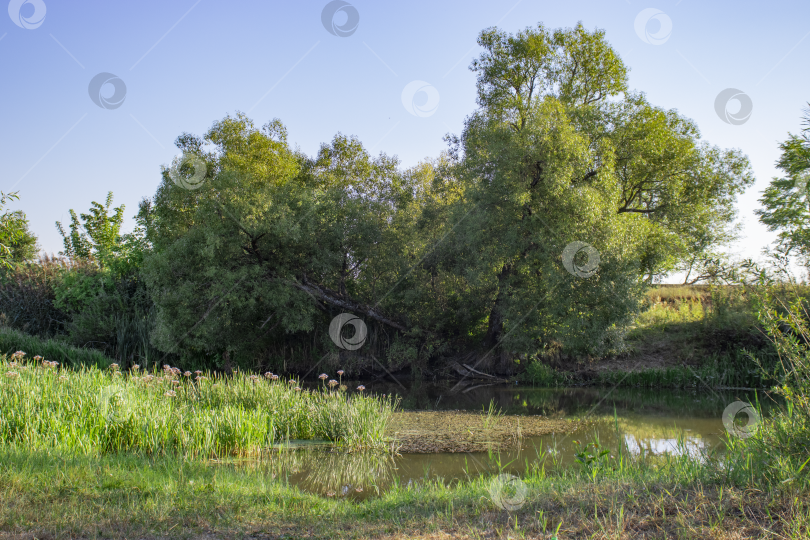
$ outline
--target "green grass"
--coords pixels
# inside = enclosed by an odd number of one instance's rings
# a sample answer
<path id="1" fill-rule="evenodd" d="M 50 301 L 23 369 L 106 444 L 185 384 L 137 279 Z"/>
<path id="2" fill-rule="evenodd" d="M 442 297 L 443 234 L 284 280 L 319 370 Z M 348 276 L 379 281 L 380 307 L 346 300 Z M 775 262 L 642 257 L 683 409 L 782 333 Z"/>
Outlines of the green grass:
<path id="1" fill-rule="evenodd" d="M 728 444 L 730 458 L 737 464 L 728 473 L 735 483 L 746 483 L 759 486 L 774 485 L 786 490 L 807 491 L 810 474 L 810 419 L 806 413 L 801 411 L 788 399 L 785 407 L 780 409 L 778 413 L 767 419 L 764 429 L 758 429 L 748 439 L 731 439 Z"/>
<path id="2" fill-rule="evenodd" d="M 680 366 L 657 369 L 644 369 L 631 372 L 607 371 L 598 373 L 589 383 L 597 385 L 627 387 L 666 388 L 763 388 L 776 381 L 762 374 L 757 365 L 741 352 L 721 356 L 714 356 L 704 360 L 700 365 L 693 367 Z"/>
<path id="3" fill-rule="evenodd" d="M 422 538 L 713 538 L 723 540 L 754 537 L 801 539 L 810 536 L 810 366 L 810 351 L 792 337 L 778 343 L 791 374 L 780 389 L 787 407 L 766 419 L 750 439 L 728 439 L 728 452 L 695 458 L 689 455 L 633 456 L 622 447 L 609 449 L 582 443 L 581 464 L 563 468 L 541 451 L 536 460 L 526 462 L 520 481 L 505 487 L 494 476 L 503 468 L 498 455 L 489 456 L 489 474 L 473 474 L 452 483 L 426 477 L 411 483 L 395 482 L 387 490 L 381 477 L 393 468 L 389 455 L 355 452 L 347 459 L 331 454 L 309 455 L 257 451 L 285 438 L 338 440 L 351 450 L 384 445 L 385 426 L 397 404 L 391 400 L 322 389 L 297 392 L 284 382 L 238 374 L 230 378 L 209 377 L 198 381 L 173 373 L 142 374 L 90 367 L 65 370 L 40 363 L 12 363 L 0 357 L 0 537 L 149 537 Z M 674 369 L 629 374 L 621 383 L 653 387 L 662 380 L 672 385 L 690 382 L 685 372 Z M 722 357 L 695 368 L 699 376 L 729 383 Z M 359 503 L 336 492 L 348 483 L 381 492 L 379 496 Z M 307 470 L 306 490 L 329 490 L 326 497 L 296 488 L 288 480 L 288 472 Z M 255 454 L 249 464 L 213 463 L 205 458 Z M 523 493 L 504 510 L 504 489 L 508 498 Z M 616 383 L 608 373 L 602 382 Z M 517 484 L 526 490 L 510 491 Z"/>
<path id="4" fill-rule="evenodd" d="M 785 402 L 785 408 L 769 421 L 767 429 L 760 430 L 742 444 L 733 446 L 732 451 L 746 458 L 742 474 L 746 476 L 766 478 L 770 482 L 780 482 L 790 489 L 808 477 L 810 461 L 810 345 L 810 314 L 808 310 L 807 287 L 802 287 L 786 295 L 784 290 L 765 289 L 758 292 L 761 303 L 760 320 L 765 330 L 772 339 L 778 353 L 783 374 L 774 390 Z"/>
<path id="5" fill-rule="evenodd" d="M 378 496 L 359 502 L 337 494 L 324 497 L 296 488 L 267 460 L 248 467 L 184 459 L 176 456 L 149 457 L 130 455 L 80 456 L 53 452 L 0 449 L 0 531 L 14 535 L 55 538 L 82 537 L 177 537 L 396 538 L 537 538 L 689 538 L 729 539 L 747 537 L 806 538 L 810 531 L 810 501 L 806 474 L 784 489 L 741 474 L 728 477 L 724 468 L 737 472 L 740 458 L 700 461 L 687 457 L 635 458 L 614 450 L 598 467 L 585 465 L 553 470 L 541 462 L 527 463 L 520 481 L 525 489 L 507 510 L 498 494 L 512 488 L 497 484 L 498 457 L 491 457 L 492 474 L 471 474 L 465 479 L 450 483 L 427 477 L 395 483 Z M 319 475 L 342 476 L 338 463 L 325 459 Z"/>
<path id="6" fill-rule="evenodd" d="M 692 301 L 705 301 L 711 294 L 709 285 L 698 285 L 660 286 L 652 287 L 646 292 L 647 299 L 652 302 L 667 302 L 687 300 Z"/>
<path id="7" fill-rule="evenodd" d="M 315 390 L 296 390 L 297 383 L 238 373 L 231 377 L 204 374 L 202 380 L 166 369 L 163 373 L 142 374 L 135 370 L 123 374 L 113 367 L 106 370 L 85 367 L 65 370 L 34 361 L 16 361 L 2 356 L 0 367 L 0 446 L 36 450 L 59 450 L 93 455 L 124 451 L 148 454 L 175 454 L 210 457 L 253 454 L 278 441 L 293 439 L 320 439 L 355 448 L 382 448 L 386 446 L 385 429 L 397 405 L 394 399 L 358 394 L 348 396 L 344 391 L 322 388 Z"/>
<path id="8" fill-rule="evenodd" d="M 46 339 L 28 334 L 5 326 L 0 326 L 0 354 L 10 354 L 18 350 L 31 351 L 52 361 L 57 361 L 64 367 L 95 366 L 101 368 L 105 368 L 115 362 L 100 351 L 93 349 L 75 347 L 55 339 Z"/>
<path id="9" fill-rule="evenodd" d="M 703 303 L 698 300 L 683 300 L 677 299 L 671 302 L 652 302 L 648 308 L 640 313 L 636 321 L 636 328 L 663 327 L 672 324 L 680 324 L 698 322 L 704 320 L 707 314 L 707 308 L 705 308 Z"/>
<path id="10" fill-rule="evenodd" d="M 549 366 L 537 360 L 530 362 L 525 371 L 519 375 L 519 380 L 536 386 L 547 387 L 554 387 L 569 386 L 573 381 L 573 376 L 568 373 L 556 370 Z"/>

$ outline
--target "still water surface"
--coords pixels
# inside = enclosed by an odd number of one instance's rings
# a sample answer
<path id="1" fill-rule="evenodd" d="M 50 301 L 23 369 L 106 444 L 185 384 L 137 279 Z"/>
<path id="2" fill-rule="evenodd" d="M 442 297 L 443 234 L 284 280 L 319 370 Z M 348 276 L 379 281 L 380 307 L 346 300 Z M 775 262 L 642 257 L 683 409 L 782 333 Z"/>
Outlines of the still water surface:
<path id="1" fill-rule="evenodd" d="M 583 387 L 550 389 L 507 385 L 476 386 L 474 382 L 461 387 L 426 384 L 414 385 L 407 388 L 395 384 L 364 382 L 367 391 L 399 395 L 404 410 L 456 410 L 481 411 L 493 401 L 506 415 L 537 415 L 556 419 L 589 420 L 572 434 L 556 434 L 524 438 L 521 447 L 497 453 L 479 452 L 469 453 L 407 454 L 396 457 L 343 452 L 325 447 L 272 453 L 258 462 L 244 464 L 288 481 L 304 490 L 332 497 L 368 498 L 382 492 L 395 483 L 404 485 L 422 482 L 426 479 L 440 479 L 446 483 L 485 473 L 505 472 L 520 475 L 532 464 L 542 464 L 547 469 L 574 464 L 579 442 L 585 444 L 596 440 L 613 454 L 624 453 L 655 455 L 689 453 L 698 457 L 706 452 L 723 452 L 726 432 L 722 419 L 724 408 L 738 400 L 759 404 L 765 415 L 775 404 L 763 391 L 694 389 L 688 390 Z"/>

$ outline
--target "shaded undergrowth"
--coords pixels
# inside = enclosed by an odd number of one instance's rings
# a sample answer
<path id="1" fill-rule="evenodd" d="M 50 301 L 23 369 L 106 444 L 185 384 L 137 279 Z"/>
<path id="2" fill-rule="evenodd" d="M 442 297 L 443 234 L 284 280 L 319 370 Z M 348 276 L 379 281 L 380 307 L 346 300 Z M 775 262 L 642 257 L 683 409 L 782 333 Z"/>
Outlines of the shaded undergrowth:
<path id="1" fill-rule="evenodd" d="M 44 338 L 28 334 L 22 331 L 14 329 L 4 325 L 0 325 L 0 354 L 10 354 L 17 350 L 32 351 L 49 359 L 60 363 L 60 365 L 77 367 L 84 366 L 95 366 L 101 368 L 109 367 L 114 361 L 96 349 L 75 347 L 61 340 L 53 338 Z"/>

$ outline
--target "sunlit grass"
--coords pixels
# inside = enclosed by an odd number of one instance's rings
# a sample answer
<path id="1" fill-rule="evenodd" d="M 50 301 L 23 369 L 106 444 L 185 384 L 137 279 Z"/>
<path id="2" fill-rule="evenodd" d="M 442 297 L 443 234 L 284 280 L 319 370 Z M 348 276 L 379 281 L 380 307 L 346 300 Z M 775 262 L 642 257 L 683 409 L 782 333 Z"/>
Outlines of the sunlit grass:
<path id="1" fill-rule="evenodd" d="M 650 288 L 646 293 L 646 297 L 652 302 L 671 302 L 676 300 L 699 301 L 709 299 L 710 293 L 708 286 L 697 286 L 683 285 L 681 286 L 659 286 Z"/>
<path id="2" fill-rule="evenodd" d="M 651 305 L 650 308 L 640 313 L 635 324 L 640 327 L 646 327 L 670 324 L 696 322 L 704 320 L 706 314 L 703 304 L 699 301 L 679 301 L 673 305 L 666 303 L 656 303 Z"/>
<path id="3" fill-rule="evenodd" d="M 315 390 L 300 389 L 296 380 L 283 380 L 277 376 L 237 374 L 229 377 L 215 374 L 185 372 L 166 366 L 162 372 L 141 373 L 136 369 L 122 374 L 115 365 L 103 371 L 95 367 L 64 370 L 46 360 L 18 358 L 0 358 L 0 446 L 32 449 L 55 449 L 94 455 L 110 452 L 130 451 L 151 454 L 179 453 L 183 455 L 213 457 L 256 453 L 278 441 L 293 439 L 319 439 L 354 448 L 385 448 L 384 433 L 397 404 L 394 398 L 359 394 L 348 395 L 345 391 L 324 386 Z"/>

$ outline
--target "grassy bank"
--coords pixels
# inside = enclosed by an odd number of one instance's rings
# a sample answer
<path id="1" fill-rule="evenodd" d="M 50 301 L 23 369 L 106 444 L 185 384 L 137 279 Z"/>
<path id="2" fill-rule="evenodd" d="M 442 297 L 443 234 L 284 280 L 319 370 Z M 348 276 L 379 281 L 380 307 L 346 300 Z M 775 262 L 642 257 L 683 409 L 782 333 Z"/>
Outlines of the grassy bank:
<path id="1" fill-rule="evenodd" d="M 540 467 L 529 466 L 522 476 L 522 487 L 511 491 L 492 476 L 476 476 L 449 486 L 432 479 L 397 485 L 379 497 L 359 502 L 341 496 L 323 497 L 303 492 L 261 467 L 212 466 L 197 460 L 187 461 L 176 457 L 78 456 L 2 450 L 0 454 L 0 535 L 47 538 L 90 537 L 189 537 L 222 538 L 240 536 L 295 538 L 514 538 L 646 538 L 745 538 L 758 537 L 805 538 L 810 532 L 810 504 L 805 485 L 787 484 L 769 490 L 728 481 L 717 469 L 683 457 L 654 461 L 613 460 L 613 465 L 594 476 L 584 467 L 551 473 Z"/>
<path id="2" fill-rule="evenodd" d="M 564 360 L 540 357 L 529 363 L 521 377 L 524 382 L 542 386 L 553 387 L 584 384 L 635 387 L 702 388 L 766 388 L 775 384 L 783 373 L 775 350 L 758 325 L 754 301 L 744 289 L 737 287 L 685 286 L 663 286 L 653 288 L 647 292 L 642 310 L 626 334 L 626 351 L 619 355 L 603 358 L 569 358 Z"/>
<path id="3" fill-rule="evenodd" d="M 721 357 L 711 355 L 693 367 L 688 365 L 662 368 L 650 368 L 631 371 L 604 371 L 595 373 L 586 380 L 589 384 L 625 387 L 704 388 L 766 388 L 777 382 L 774 378 L 763 376 L 754 362 L 745 356 L 741 350 Z"/>
<path id="4" fill-rule="evenodd" d="M 380 448 L 386 446 L 385 430 L 396 405 L 393 399 L 359 394 L 347 396 L 344 386 L 331 389 L 325 385 L 316 390 L 300 390 L 294 380 L 282 380 L 278 377 L 237 374 L 227 378 L 214 374 L 194 374 L 167 367 L 162 373 L 119 372 L 114 365 L 104 371 L 97 368 L 63 369 L 46 360 L 15 357 L 0 357 L 0 443 L 1 447 L 67 451 L 94 455 L 126 451 L 150 454 L 177 453 L 190 456 L 223 456 L 255 453 L 277 441 L 288 439 L 321 439 L 356 448 Z"/>
<path id="5" fill-rule="evenodd" d="M 36 351 L 36 354 L 57 362 L 66 367 L 95 366 L 99 368 L 108 368 L 114 361 L 96 349 L 75 347 L 57 339 L 48 339 L 30 335 L 18 330 L 13 329 L 6 326 L 0 325 L 0 354 L 8 355 L 18 350 L 27 351 Z"/>

